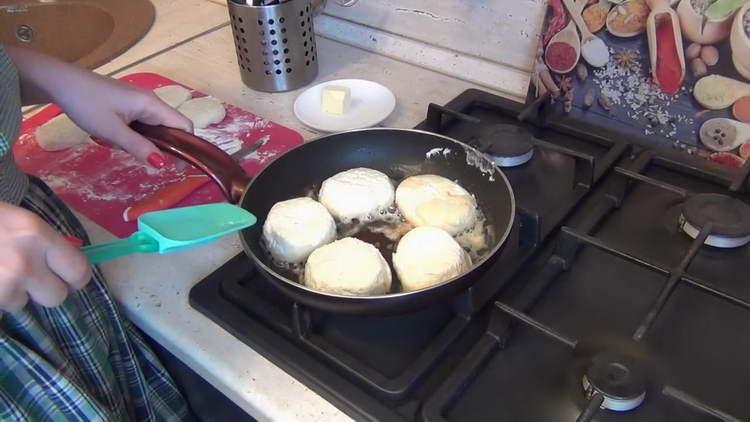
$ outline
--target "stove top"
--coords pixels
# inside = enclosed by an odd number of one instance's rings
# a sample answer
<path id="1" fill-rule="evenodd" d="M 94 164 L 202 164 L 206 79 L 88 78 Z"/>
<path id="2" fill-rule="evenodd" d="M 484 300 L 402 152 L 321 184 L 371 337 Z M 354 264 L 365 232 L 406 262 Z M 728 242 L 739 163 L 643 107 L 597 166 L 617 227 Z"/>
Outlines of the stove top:
<path id="1" fill-rule="evenodd" d="M 736 173 L 666 153 L 633 146 L 600 129 L 592 130 L 567 120 L 518 122 L 521 105 L 481 91 L 469 90 L 445 106 L 430 105 L 426 119 L 418 128 L 441 133 L 472 144 L 501 163 L 517 197 L 518 219 L 502 255 L 474 287 L 452 301 L 411 314 L 383 317 L 342 316 L 315 311 L 287 299 L 261 277 L 243 255 L 238 255 L 190 290 L 190 304 L 357 420 L 416 420 L 665 421 L 740 420 L 750 418 L 750 401 L 744 399 L 750 389 L 750 334 L 750 285 L 743 275 L 750 261 L 750 247 L 743 243 L 748 220 L 747 167 Z"/>

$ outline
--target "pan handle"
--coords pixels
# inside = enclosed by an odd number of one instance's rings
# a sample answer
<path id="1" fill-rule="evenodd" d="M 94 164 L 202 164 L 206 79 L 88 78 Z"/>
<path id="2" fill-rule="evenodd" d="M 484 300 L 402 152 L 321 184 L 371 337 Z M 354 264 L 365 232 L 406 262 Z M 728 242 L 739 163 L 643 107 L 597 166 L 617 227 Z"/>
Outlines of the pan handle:
<path id="1" fill-rule="evenodd" d="M 211 143 L 185 131 L 168 127 L 147 125 L 139 122 L 134 122 L 130 125 L 135 131 L 148 138 L 160 149 L 195 166 L 208 176 L 221 188 L 222 192 L 229 202 L 238 203 L 251 179 L 240 165 L 229 155 Z"/>

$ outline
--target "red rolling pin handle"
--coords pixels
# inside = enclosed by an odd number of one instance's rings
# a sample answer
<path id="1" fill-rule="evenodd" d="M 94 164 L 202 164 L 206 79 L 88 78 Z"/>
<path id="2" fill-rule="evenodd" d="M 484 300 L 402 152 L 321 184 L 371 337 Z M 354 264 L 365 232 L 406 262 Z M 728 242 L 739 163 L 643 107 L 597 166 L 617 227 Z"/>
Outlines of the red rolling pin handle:
<path id="1" fill-rule="evenodd" d="M 123 220 L 127 222 L 134 221 L 141 215 L 148 212 L 162 210 L 170 208 L 184 199 L 197 189 L 203 186 L 211 180 L 207 175 L 191 175 L 178 182 L 172 183 L 163 187 L 140 201 L 126 208 L 123 214 Z"/>

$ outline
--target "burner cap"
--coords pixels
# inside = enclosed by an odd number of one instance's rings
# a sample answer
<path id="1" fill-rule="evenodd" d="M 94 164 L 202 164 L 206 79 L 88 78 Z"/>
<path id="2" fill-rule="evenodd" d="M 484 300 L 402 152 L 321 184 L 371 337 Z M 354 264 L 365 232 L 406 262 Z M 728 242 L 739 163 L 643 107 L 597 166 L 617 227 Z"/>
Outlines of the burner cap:
<path id="1" fill-rule="evenodd" d="M 480 134 L 478 141 L 480 146 L 480 150 L 490 156 L 497 165 L 501 167 L 514 167 L 527 163 L 533 156 L 534 150 L 531 141 L 532 134 L 526 129 L 520 126 L 511 124 L 497 124 L 486 127 Z"/>
<path id="2" fill-rule="evenodd" d="M 604 352 L 594 356 L 592 363 L 583 377 L 583 386 L 588 394 L 598 393 L 605 397 L 601 407 L 615 411 L 626 411 L 636 408 L 643 402 L 646 392 L 646 380 L 645 375 L 635 361 L 623 355 L 613 352 Z"/>
<path id="3" fill-rule="evenodd" d="M 737 247 L 742 246 L 750 242 L 750 206 L 739 200 L 725 195 L 717 194 L 697 194 L 688 199 L 684 205 L 680 219 L 682 230 L 691 237 L 696 238 L 701 230 L 707 223 L 712 222 L 713 226 L 711 233 L 705 243 L 717 247 Z"/>

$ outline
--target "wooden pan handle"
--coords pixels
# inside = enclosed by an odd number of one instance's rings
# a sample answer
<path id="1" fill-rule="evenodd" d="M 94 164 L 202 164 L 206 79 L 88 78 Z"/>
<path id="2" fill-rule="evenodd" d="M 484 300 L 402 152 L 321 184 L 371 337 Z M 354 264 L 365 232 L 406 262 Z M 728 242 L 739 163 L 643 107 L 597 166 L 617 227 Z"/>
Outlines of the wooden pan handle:
<path id="1" fill-rule="evenodd" d="M 160 149 L 195 166 L 208 176 L 221 188 L 222 192 L 229 202 L 238 203 L 251 179 L 240 165 L 229 155 L 214 145 L 194 135 L 181 130 L 162 126 L 147 125 L 139 122 L 132 122 L 131 128 L 148 138 Z"/>

